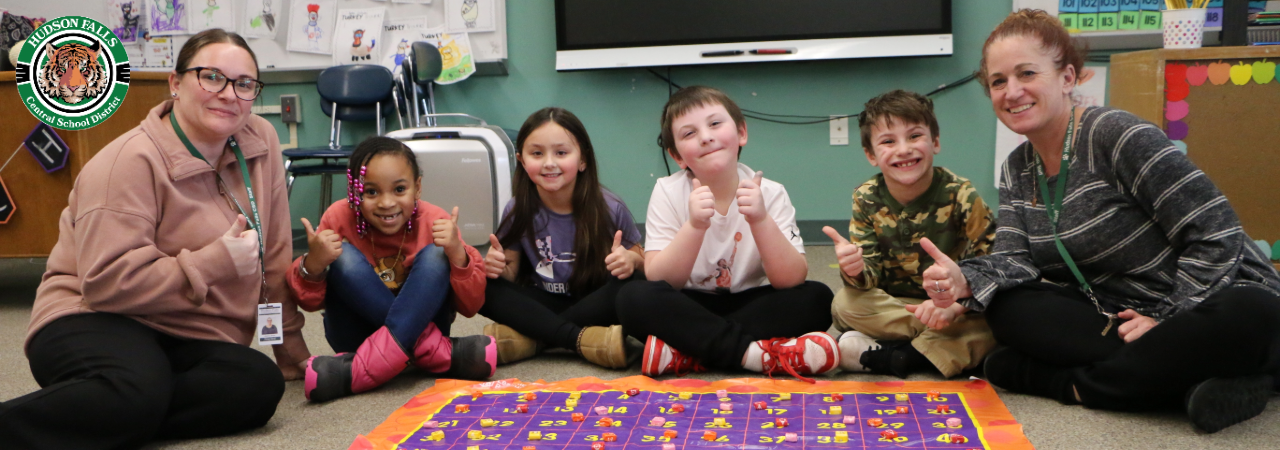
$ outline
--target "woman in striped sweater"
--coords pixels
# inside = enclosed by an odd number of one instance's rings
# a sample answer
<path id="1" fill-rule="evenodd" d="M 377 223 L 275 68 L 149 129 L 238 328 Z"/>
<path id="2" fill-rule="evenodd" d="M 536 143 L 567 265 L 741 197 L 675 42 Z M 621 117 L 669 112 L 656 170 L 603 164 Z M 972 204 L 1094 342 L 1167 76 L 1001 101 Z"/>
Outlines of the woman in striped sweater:
<path id="1" fill-rule="evenodd" d="M 1012 130 L 1029 138 L 1004 163 L 999 189 L 1000 206 L 995 247 L 990 255 L 955 263 L 941 260 L 923 275 L 935 304 L 958 301 L 973 310 L 985 311 L 996 340 L 1008 346 L 989 355 L 983 369 L 991 383 L 1011 391 L 1054 398 L 1063 403 L 1117 410 L 1185 408 L 1195 426 L 1211 433 L 1261 413 L 1273 388 L 1273 374 L 1280 374 L 1280 277 L 1245 232 L 1224 194 L 1154 125 L 1123 111 L 1098 107 L 1074 107 L 1070 98 L 1084 59 L 1056 18 L 1039 11 L 1015 11 L 994 30 L 984 46 L 980 77 L 997 117 Z"/>

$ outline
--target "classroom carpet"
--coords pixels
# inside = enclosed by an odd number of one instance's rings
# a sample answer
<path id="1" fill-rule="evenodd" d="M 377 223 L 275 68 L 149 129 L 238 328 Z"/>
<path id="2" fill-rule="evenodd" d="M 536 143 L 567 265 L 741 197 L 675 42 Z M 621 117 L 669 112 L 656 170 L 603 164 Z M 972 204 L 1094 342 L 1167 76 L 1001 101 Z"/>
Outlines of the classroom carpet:
<path id="1" fill-rule="evenodd" d="M 1280 447 L 1280 401 L 1272 400 L 1260 416 L 1214 434 L 1197 433 L 1181 412 L 1118 413 L 1057 404 L 1051 400 L 1011 393 L 997 388 L 996 392 L 1032 444 L 1039 449 L 1255 449 Z M 373 391 L 322 404 L 310 404 L 304 399 L 301 381 L 289 382 L 275 416 L 264 428 L 232 436 L 211 439 L 160 442 L 144 447 L 150 449 L 249 450 L 348 449 L 358 435 L 370 433 L 390 415 L 421 392 L 435 386 L 435 378 L 411 370 Z M 0 259 L 0 400 L 7 400 L 39 389 L 30 373 L 22 347 L 36 289 L 44 266 L 44 259 Z M 493 379 L 556 380 L 590 377 L 611 380 L 641 374 L 638 365 L 619 371 L 598 368 L 569 353 L 552 351 L 533 359 L 499 367 Z M 841 284 L 831 246 L 806 246 L 811 278 L 838 289 Z M 304 335 L 313 354 L 333 354 L 325 341 L 320 313 L 307 313 Z M 479 316 L 457 320 L 451 333 L 456 336 L 479 334 L 489 319 Z M 902 381 L 890 376 L 838 373 L 817 379 L 831 381 L 886 382 Z M 708 372 L 688 375 L 684 379 L 709 381 L 760 376 L 746 372 Z M 942 381 L 939 375 L 915 374 L 906 381 Z"/>

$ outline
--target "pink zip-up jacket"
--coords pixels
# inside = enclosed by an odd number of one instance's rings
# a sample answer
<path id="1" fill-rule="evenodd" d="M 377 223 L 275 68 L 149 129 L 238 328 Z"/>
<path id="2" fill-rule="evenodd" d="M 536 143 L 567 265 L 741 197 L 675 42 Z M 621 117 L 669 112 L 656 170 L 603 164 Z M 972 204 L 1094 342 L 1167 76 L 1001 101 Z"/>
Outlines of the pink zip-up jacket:
<path id="1" fill-rule="evenodd" d="M 417 213 L 413 218 L 414 228 L 405 236 L 398 234 L 389 236 L 375 230 L 370 225 L 367 237 L 361 237 L 356 230 L 355 213 L 349 206 L 347 200 L 343 199 L 332 204 L 323 215 L 315 231 L 334 230 L 342 239 L 354 245 L 371 265 L 375 265 L 371 239 L 376 240 L 379 257 L 395 256 L 403 239 L 404 268 L 411 268 L 418 252 L 433 242 L 431 227 L 436 219 L 450 219 L 450 214 L 437 206 L 422 200 L 417 201 Z M 476 248 L 463 244 L 468 257 L 468 264 L 464 267 L 450 265 L 450 292 L 448 296 L 449 303 L 460 313 L 466 317 L 473 317 L 483 305 L 487 280 L 482 257 Z M 323 280 L 312 282 L 302 278 L 300 270 L 302 257 L 298 257 L 288 273 L 288 285 L 297 302 L 304 310 L 315 311 L 324 308 L 324 301 L 327 289 L 327 281 Z"/>
<path id="2" fill-rule="evenodd" d="M 175 133 L 167 117 L 173 102 L 168 100 L 152 109 L 140 125 L 112 141 L 86 164 L 78 176 L 59 221 L 60 237 L 49 257 L 43 280 L 37 292 L 26 342 L 46 324 L 67 315 L 96 312 L 121 314 L 171 336 L 250 345 L 254 337 L 261 282 L 258 274 L 240 278 L 222 238 L 239 214 L 221 193 L 211 165 L 191 155 Z M 296 365 L 311 356 L 300 332 L 305 320 L 284 286 L 292 251 L 289 207 L 282 158 L 276 129 L 262 117 L 254 116 L 234 136 L 246 159 L 263 226 L 267 300 L 283 303 L 284 344 L 272 346 L 279 366 Z M 232 193 L 248 211 L 247 194 L 234 153 L 228 150 L 214 165 Z"/>

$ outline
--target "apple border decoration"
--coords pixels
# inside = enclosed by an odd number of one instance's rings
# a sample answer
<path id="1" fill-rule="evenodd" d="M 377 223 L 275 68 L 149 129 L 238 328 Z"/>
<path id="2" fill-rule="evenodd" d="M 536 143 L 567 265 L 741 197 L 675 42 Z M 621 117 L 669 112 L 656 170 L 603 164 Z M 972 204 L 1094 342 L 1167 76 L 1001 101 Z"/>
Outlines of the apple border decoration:
<path id="1" fill-rule="evenodd" d="M 1263 58 L 1250 64 L 1240 61 L 1233 65 L 1222 61 L 1206 64 L 1167 63 L 1165 73 L 1166 88 L 1165 125 L 1165 133 L 1185 155 L 1188 147 L 1184 141 L 1189 132 L 1188 124 L 1182 120 L 1189 115 L 1189 105 L 1186 101 L 1191 86 L 1200 86 L 1207 82 L 1217 85 L 1224 85 L 1229 82 L 1235 85 L 1246 85 L 1251 80 L 1259 85 L 1271 83 L 1275 79 L 1276 71 L 1276 63 Z"/>

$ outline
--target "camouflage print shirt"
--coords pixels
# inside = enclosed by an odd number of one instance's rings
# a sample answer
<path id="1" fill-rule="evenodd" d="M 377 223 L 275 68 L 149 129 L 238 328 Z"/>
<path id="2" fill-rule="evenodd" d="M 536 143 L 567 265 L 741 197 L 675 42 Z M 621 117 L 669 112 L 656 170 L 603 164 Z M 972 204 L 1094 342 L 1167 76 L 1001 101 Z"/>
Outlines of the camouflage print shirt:
<path id="1" fill-rule="evenodd" d="M 878 174 L 855 190 L 852 197 L 852 219 L 849 227 L 850 241 L 862 247 L 865 264 L 861 282 L 842 274 L 846 284 L 863 290 L 877 287 L 894 296 L 917 298 L 928 298 L 921 286 L 923 272 L 935 262 L 920 246 L 921 239 L 926 237 L 955 261 L 988 254 L 995 238 L 995 222 L 993 213 L 987 206 L 969 181 L 942 167 L 934 167 L 933 181 L 926 192 L 904 207 L 890 194 L 883 174 Z"/>

